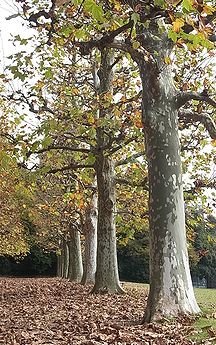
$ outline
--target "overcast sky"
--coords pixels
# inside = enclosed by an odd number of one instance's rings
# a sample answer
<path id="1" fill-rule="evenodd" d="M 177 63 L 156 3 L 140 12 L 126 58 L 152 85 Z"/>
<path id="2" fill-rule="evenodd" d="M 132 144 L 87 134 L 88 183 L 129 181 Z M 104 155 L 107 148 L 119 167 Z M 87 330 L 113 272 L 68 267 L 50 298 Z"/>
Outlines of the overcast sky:
<path id="1" fill-rule="evenodd" d="M 10 16 L 16 14 L 18 11 L 18 7 L 15 5 L 13 0 L 0 0 L 0 65 L 1 71 L 2 71 L 6 63 L 6 57 L 10 55 L 16 51 L 16 48 L 15 48 L 10 40 L 12 36 L 10 35 L 18 35 L 16 34 L 25 35 L 26 33 L 26 29 L 22 22 L 22 19 L 18 17 L 10 20 L 5 20 Z"/>

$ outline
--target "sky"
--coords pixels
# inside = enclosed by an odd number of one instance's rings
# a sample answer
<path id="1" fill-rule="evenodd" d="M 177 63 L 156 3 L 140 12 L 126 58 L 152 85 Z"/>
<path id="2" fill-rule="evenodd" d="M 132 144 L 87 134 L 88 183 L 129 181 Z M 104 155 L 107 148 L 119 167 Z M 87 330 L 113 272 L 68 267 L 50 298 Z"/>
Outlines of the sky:
<path id="1" fill-rule="evenodd" d="M 1 71 L 3 70 L 6 63 L 6 56 L 8 56 L 14 52 L 17 51 L 10 40 L 11 38 L 11 34 L 15 34 L 19 33 L 24 32 L 24 28 L 21 23 L 20 19 L 17 18 L 9 20 L 6 20 L 6 18 L 16 13 L 18 9 L 16 7 L 11 0 L 0 0 L 0 65 Z"/>
<path id="2" fill-rule="evenodd" d="M 19 50 L 12 42 L 12 37 L 15 35 L 19 35 L 23 38 L 28 38 L 31 34 L 31 30 L 29 27 L 26 31 L 26 25 L 21 17 L 18 16 L 14 18 L 8 19 L 12 16 L 15 15 L 20 11 L 16 4 L 14 0 L 0 0 L 0 73 L 4 70 L 5 65 L 8 64 L 7 56 L 11 55 Z"/>

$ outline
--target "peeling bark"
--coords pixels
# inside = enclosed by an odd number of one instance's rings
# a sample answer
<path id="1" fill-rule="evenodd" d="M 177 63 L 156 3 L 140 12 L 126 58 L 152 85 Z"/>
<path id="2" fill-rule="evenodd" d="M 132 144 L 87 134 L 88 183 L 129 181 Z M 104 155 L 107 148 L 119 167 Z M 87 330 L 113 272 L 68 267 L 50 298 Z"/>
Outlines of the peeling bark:
<path id="1" fill-rule="evenodd" d="M 66 279 L 68 278 L 69 266 L 69 249 L 67 241 L 64 238 L 63 243 L 63 273 L 62 277 Z"/>
<path id="2" fill-rule="evenodd" d="M 57 276 L 63 278 L 67 278 L 68 274 L 69 256 L 67 243 L 65 239 L 61 239 L 60 242 L 60 250 L 61 252 L 59 256 L 58 254 L 57 263 Z"/>
<path id="3" fill-rule="evenodd" d="M 95 279 L 95 283 L 92 292 L 97 293 L 122 293 L 124 292 L 120 285 L 118 273 L 116 241 L 115 212 L 115 179 L 114 164 L 111 157 L 108 157 L 103 147 L 105 147 L 109 139 L 106 135 L 102 126 L 97 128 L 97 149 L 98 153 L 96 157 L 95 165 L 95 169 L 97 181 L 98 193 L 98 213 L 97 236 L 97 265 Z M 110 50 L 104 49 L 101 53 L 101 64 L 98 73 L 100 82 L 99 87 L 99 93 L 103 98 L 103 94 L 111 90 L 113 75 L 111 67 L 113 63 L 113 55 Z M 106 109 L 100 109 L 99 114 L 99 118 L 103 118 L 109 116 Z"/>
<path id="4" fill-rule="evenodd" d="M 98 234 L 97 266 L 95 282 L 92 292 L 103 293 L 122 293 L 124 292 L 119 283 L 118 269 L 117 258 L 116 243 L 115 212 L 115 192 L 114 165 L 111 159 L 101 154 L 97 157 L 96 166 L 98 190 Z"/>
<path id="5" fill-rule="evenodd" d="M 71 226 L 69 230 L 70 232 L 70 239 L 68 243 L 69 253 L 69 261 L 68 280 L 76 282 L 80 282 L 83 274 L 82 257 L 80 239 L 80 234 L 77 230 L 72 227 Z"/>
<path id="6" fill-rule="evenodd" d="M 142 119 L 145 138 L 145 147 L 148 164 L 149 186 L 149 216 L 150 238 L 150 291 L 143 322 L 150 322 L 165 317 L 175 317 L 181 314 L 196 313 L 200 311 L 195 299 L 190 274 L 186 240 L 184 207 L 179 137 L 178 132 L 178 111 L 175 99 L 176 90 L 175 90 L 170 66 L 164 63 L 164 58 L 170 54 L 172 48 L 166 34 L 159 36 L 157 24 L 153 22 L 148 29 L 138 27 L 138 33 L 141 45 L 147 49 L 151 55 L 148 60 L 142 59 L 138 61 L 142 86 Z"/>
<path id="7" fill-rule="evenodd" d="M 84 263 L 84 269 L 82 278 L 81 282 L 83 285 L 88 284 L 94 284 L 95 280 L 96 265 L 97 243 L 97 195 L 95 192 L 92 197 L 92 199 L 91 203 L 87 209 L 86 209 L 84 229 L 85 239 Z"/>

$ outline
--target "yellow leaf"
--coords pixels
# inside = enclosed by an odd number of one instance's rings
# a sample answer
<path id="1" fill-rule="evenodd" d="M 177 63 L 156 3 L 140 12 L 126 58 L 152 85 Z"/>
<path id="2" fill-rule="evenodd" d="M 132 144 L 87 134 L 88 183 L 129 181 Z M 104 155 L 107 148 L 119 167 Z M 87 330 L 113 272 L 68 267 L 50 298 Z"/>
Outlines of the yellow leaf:
<path id="1" fill-rule="evenodd" d="M 180 32 L 180 28 L 183 27 L 185 22 L 184 21 L 182 18 L 177 18 L 173 23 L 173 31 L 177 33 L 178 33 Z"/>
<path id="2" fill-rule="evenodd" d="M 114 6 L 115 10 L 120 11 L 122 9 L 121 4 L 119 1 L 114 1 Z"/>
<path id="3" fill-rule="evenodd" d="M 72 88 L 71 92 L 76 95 L 80 94 L 79 93 L 79 92 L 78 88 L 74 88 L 76 87 Z"/>
<path id="4" fill-rule="evenodd" d="M 122 103 L 126 102 L 127 100 L 125 96 L 122 96 L 120 100 L 121 100 Z"/>
<path id="5" fill-rule="evenodd" d="M 164 60 L 167 65 L 171 64 L 171 60 L 169 56 L 166 56 L 164 59 Z"/>
<path id="6" fill-rule="evenodd" d="M 203 11 L 202 12 L 206 14 L 210 14 L 210 15 L 214 13 L 214 11 L 215 11 L 213 7 L 208 5 L 204 5 L 203 7 Z"/>
<path id="7" fill-rule="evenodd" d="M 216 147 L 216 140 L 214 139 L 211 141 L 211 145 L 214 147 Z"/>
<path id="8" fill-rule="evenodd" d="M 114 111 L 114 115 L 117 117 L 121 117 L 121 113 L 122 114 L 120 110 L 119 109 L 115 109 Z"/>

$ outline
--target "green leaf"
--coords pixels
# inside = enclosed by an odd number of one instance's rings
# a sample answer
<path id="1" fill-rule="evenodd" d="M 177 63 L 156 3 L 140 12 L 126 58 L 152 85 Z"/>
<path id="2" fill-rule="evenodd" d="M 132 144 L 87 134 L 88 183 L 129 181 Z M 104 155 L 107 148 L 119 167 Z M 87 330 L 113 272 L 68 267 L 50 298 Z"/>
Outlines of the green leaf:
<path id="1" fill-rule="evenodd" d="M 171 29 L 168 31 L 168 37 L 174 42 L 176 42 L 178 38 L 178 34 Z"/>
<path id="2" fill-rule="evenodd" d="M 132 44 L 133 49 L 138 49 L 140 47 L 140 43 L 136 41 L 135 40 Z"/>
<path id="3" fill-rule="evenodd" d="M 147 29 L 149 28 L 151 20 L 150 22 L 150 20 L 146 20 L 143 24 L 142 22 L 143 27 Z"/>
<path id="4" fill-rule="evenodd" d="M 90 13 L 94 19 L 100 22 L 104 22 L 104 13 L 102 8 L 101 5 L 97 5 L 94 0 L 87 0 L 84 4 L 84 9 Z"/>
<path id="5" fill-rule="evenodd" d="M 34 152 L 38 149 L 39 143 L 39 141 L 36 141 L 36 143 L 35 141 L 31 147 L 31 151 Z"/>
<path id="6" fill-rule="evenodd" d="M 85 31 L 82 29 L 78 29 L 75 33 L 75 37 L 79 39 L 81 39 L 85 37 Z"/>
<path id="7" fill-rule="evenodd" d="M 14 118 L 14 122 L 17 126 L 18 125 L 21 123 L 21 119 L 18 117 L 16 118 Z"/>
<path id="8" fill-rule="evenodd" d="M 190 0 L 184 0 L 182 1 L 182 5 L 183 9 L 186 9 L 188 11 L 192 11 L 194 9 L 192 5 L 192 1 Z"/>
<path id="9" fill-rule="evenodd" d="M 96 131 L 94 127 L 91 127 L 88 132 L 89 135 L 91 139 L 95 139 L 96 135 Z"/>
<path id="10" fill-rule="evenodd" d="M 71 27 L 67 26 L 63 26 L 65 27 L 61 28 L 61 31 L 60 31 L 63 36 L 68 37 L 69 37 L 72 31 Z"/>
<path id="11" fill-rule="evenodd" d="M 134 22 L 135 26 L 137 23 L 138 21 L 139 23 L 140 19 L 140 15 L 138 13 L 134 12 L 131 17 L 131 18 Z"/>
<path id="12" fill-rule="evenodd" d="M 166 4 L 164 0 L 154 0 L 154 5 L 157 6 L 164 8 Z"/>
<path id="13" fill-rule="evenodd" d="M 48 147 L 52 142 L 52 138 L 48 136 L 49 137 L 45 137 L 41 144 L 42 144 L 43 147 Z"/>
<path id="14" fill-rule="evenodd" d="M 49 79 L 52 78 L 53 75 L 52 70 L 50 67 L 45 71 L 45 77 Z"/>
<path id="15" fill-rule="evenodd" d="M 89 153 L 88 156 L 86 163 L 89 164 L 94 164 L 95 162 L 95 155 L 91 153 Z"/>

